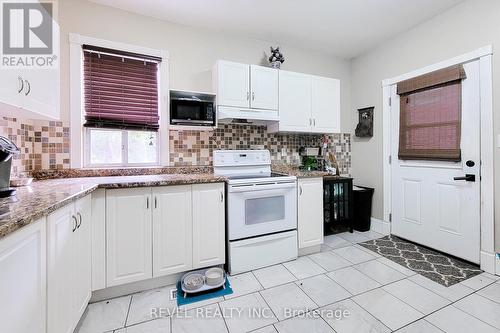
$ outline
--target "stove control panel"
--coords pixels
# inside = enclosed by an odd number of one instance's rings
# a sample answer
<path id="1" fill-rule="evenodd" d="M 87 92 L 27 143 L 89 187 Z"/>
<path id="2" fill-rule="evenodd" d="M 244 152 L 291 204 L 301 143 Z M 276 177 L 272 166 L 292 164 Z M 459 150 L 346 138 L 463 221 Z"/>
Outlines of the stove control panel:
<path id="1" fill-rule="evenodd" d="M 271 165 L 270 152 L 267 150 L 215 150 L 213 154 L 213 162 L 214 166 L 235 166 L 266 165 Z"/>

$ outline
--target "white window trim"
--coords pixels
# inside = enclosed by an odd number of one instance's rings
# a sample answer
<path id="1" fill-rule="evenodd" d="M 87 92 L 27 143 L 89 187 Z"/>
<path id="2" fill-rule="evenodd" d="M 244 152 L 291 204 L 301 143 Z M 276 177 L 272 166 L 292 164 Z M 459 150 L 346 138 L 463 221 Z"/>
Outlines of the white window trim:
<path id="1" fill-rule="evenodd" d="M 494 165 L 494 145 L 492 89 L 492 60 L 493 50 L 491 44 L 470 52 L 396 77 L 382 81 L 383 111 L 383 154 L 384 158 L 383 169 L 383 197 L 384 223 L 390 226 L 391 202 L 391 173 L 390 156 L 391 152 L 390 115 L 390 106 L 391 86 L 399 82 L 457 64 L 478 60 L 480 64 L 480 88 L 481 110 L 480 130 L 481 134 L 481 191 L 480 252 L 480 268 L 489 273 L 500 275 L 500 258 L 496 260 L 494 241 Z"/>
<path id="2" fill-rule="evenodd" d="M 69 33 L 70 51 L 70 140 L 70 164 L 71 168 L 81 168 L 85 167 L 85 137 L 83 103 L 84 103 L 83 92 L 83 55 L 82 46 L 86 44 L 106 48 L 127 52 L 137 53 L 161 58 L 160 69 L 160 77 L 158 86 L 159 92 L 159 108 L 160 124 L 157 141 L 159 148 L 159 166 L 169 166 L 169 79 L 168 75 L 169 71 L 169 51 L 163 50 L 155 49 L 106 40 L 84 36 L 77 34 Z M 127 167 L 132 167 L 135 165 L 127 165 Z M 142 164 L 139 166 L 146 166 L 148 165 Z"/>

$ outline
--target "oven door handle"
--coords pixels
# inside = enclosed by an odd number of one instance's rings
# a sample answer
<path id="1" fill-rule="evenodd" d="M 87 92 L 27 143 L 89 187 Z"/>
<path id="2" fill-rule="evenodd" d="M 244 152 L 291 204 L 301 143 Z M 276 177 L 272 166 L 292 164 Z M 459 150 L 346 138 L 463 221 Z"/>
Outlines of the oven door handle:
<path id="1" fill-rule="evenodd" d="M 268 190 L 281 189 L 296 188 L 296 182 L 286 182 L 282 183 L 269 183 L 253 184 L 230 185 L 229 190 L 229 192 L 244 192 L 259 191 Z"/>

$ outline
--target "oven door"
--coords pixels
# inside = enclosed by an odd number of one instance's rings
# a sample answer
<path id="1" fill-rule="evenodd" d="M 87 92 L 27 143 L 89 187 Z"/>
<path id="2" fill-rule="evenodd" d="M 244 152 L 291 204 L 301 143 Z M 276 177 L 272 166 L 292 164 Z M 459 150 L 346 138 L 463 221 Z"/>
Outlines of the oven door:
<path id="1" fill-rule="evenodd" d="M 297 228 L 297 210 L 296 181 L 279 183 L 279 182 L 246 185 L 230 185 L 228 189 L 228 233 L 229 241 L 264 235 L 287 230 L 292 230 Z"/>

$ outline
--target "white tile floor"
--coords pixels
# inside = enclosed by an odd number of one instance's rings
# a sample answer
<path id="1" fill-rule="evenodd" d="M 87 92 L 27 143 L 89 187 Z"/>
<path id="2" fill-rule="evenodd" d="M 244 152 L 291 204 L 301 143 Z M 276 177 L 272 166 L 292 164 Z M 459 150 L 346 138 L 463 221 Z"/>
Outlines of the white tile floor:
<path id="1" fill-rule="evenodd" d="M 485 273 L 448 288 L 434 282 L 361 247 L 355 243 L 383 236 L 370 230 L 370 232 L 327 236 L 321 253 L 305 256 L 294 261 L 230 277 L 234 293 L 228 296 L 190 305 L 187 309 L 179 309 L 175 314 L 176 302 L 169 297 L 169 291 L 175 287 L 170 286 L 96 303 L 90 304 L 76 333 L 158 333 L 237 332 L 270 333 L 387 332 L 396 331 L 404 333 L 425 332 L 500 332 L 500 277 Z M 158 319 L 151 315 L 151 308 L 162 308 L 165 315 Z"/>

